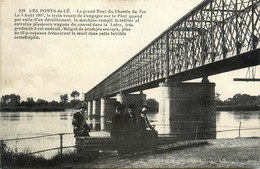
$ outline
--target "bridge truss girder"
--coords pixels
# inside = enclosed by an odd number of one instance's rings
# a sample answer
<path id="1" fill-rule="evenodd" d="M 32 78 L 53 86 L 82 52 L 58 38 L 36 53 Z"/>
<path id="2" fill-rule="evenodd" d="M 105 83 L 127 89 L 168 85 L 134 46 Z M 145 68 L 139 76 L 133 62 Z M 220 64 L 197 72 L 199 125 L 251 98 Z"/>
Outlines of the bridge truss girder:
<path id="1" fill-rule="evenodd" d="M 260 34 L 260 0 L 205 0 L 199 5 L 175 23 L 128 61 L 87 93 L 85 95 L 85 100 L 91 100 L 107 96 L 112 96 L 120 92 L 131 92 L 157 87 L 159 82 L 163 81 L 167 78 L 177 81 L 189 80 L 222 72 L 229 71 L 260 64 L 259 44 Z"/>

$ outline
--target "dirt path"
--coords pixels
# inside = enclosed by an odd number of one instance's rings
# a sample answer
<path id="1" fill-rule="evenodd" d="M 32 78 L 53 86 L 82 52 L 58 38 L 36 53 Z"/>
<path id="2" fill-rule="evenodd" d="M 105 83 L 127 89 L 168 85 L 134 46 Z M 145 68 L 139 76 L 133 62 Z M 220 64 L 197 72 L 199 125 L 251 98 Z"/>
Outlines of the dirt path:
<path id="1" fill-rule="evenodd" d="M 140 155 L 136 156 L 126 157 L 115 157 L 106 159 L 98 160 L 94 162 L 87 164 L 70 165 L 66 165 L 66 168 L 76 169 L 89 168 L 192 168 L 224 168 L 260 168 L 260 138 L 237 138 L 235 139 L 228 139 L 208 140 L 208 145 L 190 148 L 186 148 L 179 150 L 173 150 L 164 152 L 147 154 Z"/>

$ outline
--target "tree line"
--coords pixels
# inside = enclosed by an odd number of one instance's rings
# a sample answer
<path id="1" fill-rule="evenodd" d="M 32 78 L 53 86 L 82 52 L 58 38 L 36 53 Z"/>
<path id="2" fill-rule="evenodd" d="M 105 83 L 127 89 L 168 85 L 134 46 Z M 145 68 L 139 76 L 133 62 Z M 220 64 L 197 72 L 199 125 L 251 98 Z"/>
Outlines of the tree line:
<path id="1" fill-rule="evenodd" d="M 38 99 L 35 101 L 32 97 L 28 97 L 25 101 L 21 101 L 21 97 L 19 95 L 13 94 L 3 95 L 1 98 L 1 108 L 8 107 L 23 107 L 30 108 L 41 107 L 58 108 L 56 107 L 67 109 L 72 109 L 79 108 L 83 101 L 82 102 L 79 98 L 80 94 L 79 92 L 75 90 L 70 95 L 72 99 L 69 100 L 69 95 L 67 94 L 60 95 L 60 100 L 58 101 L 52 100 L 54 101 L 49 102 L 43 99 Z M 220 98 L 220 94 L 216 92 L 215 97 L 217 109 L 219 107 L 225 108 L 229 107 L 233 108 L 236 107 L 245 108 L 245 110 L 248 108 L 253 108 L 251 107 L 258 109 L 260 108 L 260 95 L 256 96 L 252 96 L 247 94 L 240 94 L 240 93 L 233 96 L 233 97 L 223 101 Z M 159 104 L 155 99 L 151 98 L 147 99 L 147 104 L 151 112 L 157 112 L 159 108 Z"/>
<path id="2" fill-rule="evenodd" d="M 215 98 L 216 102 L 217 110 L 227 110 L 225 111 L 234 110 L 260 110 L 260 95 L 256 96 L 252 96 L 247 94 L 239 94 L 241 93 L 235 94 L 232 98 L 228 98 L 228 99 L 223 101 L 219 98 L 220 94 L 218 93 L 216 93 Z"/>
<path id="3" fill-rule="evenodd" d="M 227 98 L 229 99 L 223 101 L 219 98 L 220 96 L 220 94 L 218 93 L 216 93 L 216 105 L 229 105 L 246 106 L 260 106 L 260 95 L 256 96 L 251 96 L 247 94 L 240 94 L 240 93 L 235 95 L 231 98 Z"/>
<path id="4" fill-rule="evenodd" d="M 1 106 L 2 110 L 4 108 L 34 108 L 38 107 L 39 108 L 43 107 L 52 108 L 64 108 L 62 109 L 69 108 L 77 108 L 81 105 L 82 101 L 78 99 L 80 95 L 81 94 L 77 91 L 73 91 L 70 95 L 73 99 L 72 98 L 69 102 L 69 98 L 68 94 L 60 95 L 60 101 L 57 101 L 53 100 L 49 102 L 43 99 L 38 98 L 40 99 L 35 100 L 31 97 L 26 98 L 26 100 L 24 101 L 22 101 L 20 96 L 15 94 L 11 94 L 3 95 L 1 98 Z"/>

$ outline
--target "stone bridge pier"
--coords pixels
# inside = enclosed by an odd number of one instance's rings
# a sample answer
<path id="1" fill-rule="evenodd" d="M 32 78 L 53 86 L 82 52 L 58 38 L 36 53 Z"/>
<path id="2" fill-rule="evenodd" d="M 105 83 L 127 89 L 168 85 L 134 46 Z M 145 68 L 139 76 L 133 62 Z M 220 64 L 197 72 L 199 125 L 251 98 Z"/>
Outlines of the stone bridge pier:
<path id="1" fill-rule="evenodd" d="M 146 104 L 146 95 L 141 92 L 139 93 L 141 94 L 129 94 L 121 93 L 116 96 L 117 101 L 118 101 L 122 104 L 126 106 L 129 106 L 130 104 L 134 104 L 136 108 L 137 109 L 135 110 L 143 108 L 141 107 Z"/>
<path id="2" fill-rule="evenodd" d="M 208 139 L 216 139 L 216 122 L 215 99 L 215 84 L 207 82 L 205 83 L 182 83 L 164 82 L 159 85 L 161 93 L 161 99 L 159 102 L 159 113 L 164 113 L 166 127 L 169 126 L 168 131 L 172 134 L 176 135 L 177 139 L 180 140 Z"/>
<path id="3" fill-rule="evenodd" d="M 116 98 L 112 98 L 106 97 L 99 99 L 88 101 L 87 110 L 87 115 L 90 116 L 94 115 L 97 116 L 105 117 L 110 119 L 115 112 L 115 104 L 117 101 L 126 106 L 130 106 L 128 105 L 133 104 L 136 106 L 136 109 L 141 109 L 142 107 L 142 106 L 146 104 L 146 95 L 141 92 L 139 93 L 141 94 L 135 94 L 121 93 L 116 95 Z"/>
<path id="4" fill-rule="evenodd" d="M 93 111 L 93 101 L 88 101 L 87 104 L 88 104 L 87 109 L 87 114 L 88 116 L 92 115 Z"/>
<path id="5" fill-rule="evenodd" d="M 112 117 L 112 116 L 115 112 L 115 107 L 116 99 L 114 98 L 110 98 L 104 97 L 106 98 L 101 98 L 100 111 L 100 116 L 103 117 L 108 117 L 108 118 Z"/>
<path id="6" fill-rule="evenodd" d="M 101 100 L 99 99 L 95 100 L 93 100 L 93 111 L 92 115 L 99 116 L 101 111 L 100 112 L 101 107 L 100 109 L 101 105 Z"/>

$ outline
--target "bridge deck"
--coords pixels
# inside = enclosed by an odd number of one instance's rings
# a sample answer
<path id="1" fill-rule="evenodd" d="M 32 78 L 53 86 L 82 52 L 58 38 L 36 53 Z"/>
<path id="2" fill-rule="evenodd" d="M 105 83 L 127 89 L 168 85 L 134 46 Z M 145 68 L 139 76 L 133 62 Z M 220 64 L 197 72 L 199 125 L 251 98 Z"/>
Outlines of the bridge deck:
<path id="1" fill-rule="evenodd" d="M 234 1 L 228 0 L 204 0 L 204 1 L 163 32 L 156 38 L 128 61 L 116 70 L 106 78 L 85 94 L 85 101 L 89 101 L 106 97 L 114 96 L 120 92 L 124 92 L 128 93 L 158 87 L 160 82 L 170 79 L 176 82 L 180 82 L 208 76 L 239 69 L 260 64 L 260 24 L 259 20 L 260 16 L 260 0 L 240 0 Z"/>

